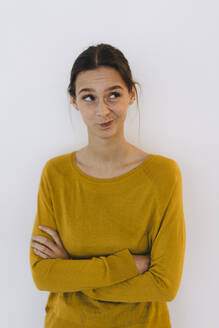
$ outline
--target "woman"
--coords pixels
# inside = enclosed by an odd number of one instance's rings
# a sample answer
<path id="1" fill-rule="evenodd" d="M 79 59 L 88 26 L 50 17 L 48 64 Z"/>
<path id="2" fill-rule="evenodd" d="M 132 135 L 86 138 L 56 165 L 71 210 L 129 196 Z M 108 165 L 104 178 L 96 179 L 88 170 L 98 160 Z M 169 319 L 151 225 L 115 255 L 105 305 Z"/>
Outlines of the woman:
<path id="1" fill-rule="evenodd" d="M 46 306 L 45 328 L 90 327 L 121 327 L 140 328 L 171 327 L 167 303 L 175 298 L 181 281 L 184 259 L 186 235 L 182 194 L 182 176 L 179 166 L 175 160 L 162 155 L 147 153 L 127 142 L 124 135 L 124 127 L 128 106 L 134 102 L 137 93 L 128 62 L 120 50 L 108 44 L 98 44 L 87 49 L 77 58 L 72 68 L 68 90 L 72 105 L 80 112 L 88 130 L 88 145 L 82 149 L 48 159 L 43 168 L 38 193 L 37 211 L 33 228 L 30 249 L 30 261 L 33 279 L 37 289 L 50 292 Z"/>

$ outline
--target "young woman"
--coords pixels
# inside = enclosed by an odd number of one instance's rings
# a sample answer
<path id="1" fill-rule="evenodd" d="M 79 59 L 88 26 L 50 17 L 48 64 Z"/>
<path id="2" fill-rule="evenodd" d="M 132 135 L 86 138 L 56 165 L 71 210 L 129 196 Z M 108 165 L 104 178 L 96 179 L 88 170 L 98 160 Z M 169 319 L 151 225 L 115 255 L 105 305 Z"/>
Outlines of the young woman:
<path id="1" fill-rule="evenodd" d="M 180 168 L 175 160 L 159 154 L 147 153 L 131 144 L 124 137 L 124 125 L 128 108 L 134 101 L 137 93 L 128 62 L 120 50 L 108 44 L 99 44 L 89 47 L 78 56 L 72 68 L 68 90 L 72 104 L 81 114 L 88 131 L 88 144 L 84 148 L 48 159 L 43 168 L 38 191 L 37 211 L 32 233 L 30 249 L 30 262 L 33 279 L 37 289 L 50 292 L 46 306 L 45 328 L 89 327 L 96 328 L 120 327 L 139 328 L 172 327 L 167 304 L 175 298 L 181 282 L 184 260 L 186 236 L 182 194 L 182 177 Z"/>

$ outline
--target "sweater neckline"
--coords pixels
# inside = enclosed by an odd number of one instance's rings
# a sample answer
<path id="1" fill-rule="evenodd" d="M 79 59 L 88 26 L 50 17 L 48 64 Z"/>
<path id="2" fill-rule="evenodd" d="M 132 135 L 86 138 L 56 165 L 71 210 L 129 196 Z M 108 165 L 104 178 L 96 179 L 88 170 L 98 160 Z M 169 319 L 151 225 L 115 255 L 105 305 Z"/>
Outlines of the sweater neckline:
<path id="1" fill-rule="evenodd" d="M 118 182 L 128 177 L 137 173 L 144 168 L 150 164 L 150 163 L 153 159 L 155 155 L 156 154 L 149 153 L 147 157 L 141 164 L 134 168 L 118 176 L 110 178 L 98 178 L 87 174 L 78 167 L 76 161 L 76 151 L 74 151 L 70 153 L 70 158 L 72 166 L 73 169 L 81 176 L 89 181 L 97 183 L 109 183 Z"/>

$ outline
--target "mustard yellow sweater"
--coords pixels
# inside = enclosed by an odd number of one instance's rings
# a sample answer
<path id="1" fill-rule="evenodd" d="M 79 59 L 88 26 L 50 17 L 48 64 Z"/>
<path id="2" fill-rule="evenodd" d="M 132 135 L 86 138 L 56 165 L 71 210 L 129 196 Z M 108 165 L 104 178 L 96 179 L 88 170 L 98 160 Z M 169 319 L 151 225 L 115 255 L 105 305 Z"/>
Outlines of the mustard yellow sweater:
<path id="1" fill-rule="evenodd" d="M 45 328 L 126 328 L 170 328 L 171 324 L 167 303 L 174 299 L 179 288 L 182 276 L 186 241 L 186 234 L 182 193 L 182 176 L 179 166 L 175 160 L 158 154 L 152 154 L 139 166 L 119 176 L 111 178 L 96 178 L 88 175 L 77 167 L 74 152 L 50 158 L 45 164 L 42 170 L 38 193 L 37 208 L 32 234 L 45 236 L 53 241 L 49 234 L 39 229 L 39 225 L 48 226 L 58 231 L 64 246 L 73 259 L 45 259 L 35 254 L 32 246 L 30 246 L 30 263 L 33 280 L 37 288 L 42 291 L 49 291 L 48 301 L 45 307 Z M 131 254 L 145 254 L 150 252 L 151 262 L 149 270 L 140 275 Z"/>

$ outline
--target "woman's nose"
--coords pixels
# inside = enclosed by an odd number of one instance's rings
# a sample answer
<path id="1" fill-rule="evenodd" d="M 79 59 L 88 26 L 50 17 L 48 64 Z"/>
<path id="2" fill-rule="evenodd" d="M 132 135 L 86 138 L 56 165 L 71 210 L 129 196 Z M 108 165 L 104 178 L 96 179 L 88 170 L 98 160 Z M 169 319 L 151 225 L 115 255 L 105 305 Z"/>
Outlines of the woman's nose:
<path id="1" fill-rule="evenodd" d="M 109 107 L 104 99 L 102 100 L 100 100 L 98 105 L 97 108 L 97 114 L 105 115 L 110 111 Z"/>

